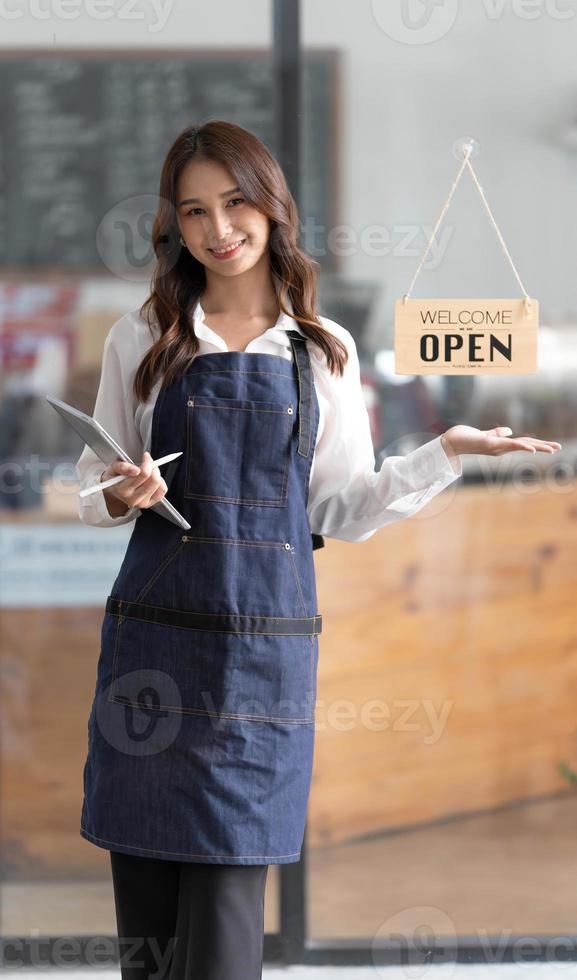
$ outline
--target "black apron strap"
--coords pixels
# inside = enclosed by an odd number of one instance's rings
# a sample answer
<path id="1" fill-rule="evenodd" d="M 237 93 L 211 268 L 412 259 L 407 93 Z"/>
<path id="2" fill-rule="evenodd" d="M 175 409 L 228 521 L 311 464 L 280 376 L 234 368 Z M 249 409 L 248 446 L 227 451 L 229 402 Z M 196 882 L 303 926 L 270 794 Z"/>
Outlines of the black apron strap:
<path id="1" fill-rule="evenodd" d="M 193 630 L 234 633 L 261 633 L 273 635 L 316 635 L 322 631 L 322 615 L 308 617 L 281 617 L 254 615 L 203 613 L 158 606 L 131 600 L 120 599 L 109 595 L 106 601 L 106 613 L 123 618 L 142 620 L 156 624 Z"/>
<path id="2" fill-rule="evenodd" d="M 296 331 L 290 330 L 287 332 L 291 342 L 293 355 L 297 370 L 299 393 L 299 404 L 298 408 L 299 430 L 298 453 L 305 457 L 309 456 L 311 449 L 311 423 L 312 401 L 312 371 L 309 354 L 306 344 L 306 338 Z"/>
<path id="3" fill-rule="evenodd" d="M 287 331 L 291 342 L 293 355 L 297 369 L 299 392 L 299 407 L 298 411 L 299 427 L 299 434 L 298 453 L 308 458 L 311 448 L 312 378 L 312 369 L 305 337 L 294 330 Z M 316 550 L 325 546 L 324 538 L 319 534 L 311 532 L 312 549 Z"/>

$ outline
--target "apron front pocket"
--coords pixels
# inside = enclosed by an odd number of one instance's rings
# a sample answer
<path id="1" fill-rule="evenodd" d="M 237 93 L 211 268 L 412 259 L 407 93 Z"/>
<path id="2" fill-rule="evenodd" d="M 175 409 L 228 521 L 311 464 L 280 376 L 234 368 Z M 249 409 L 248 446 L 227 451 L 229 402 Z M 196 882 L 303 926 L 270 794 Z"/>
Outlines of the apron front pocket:
<path id="1" fill-rule="evenodd" d="M 110 700 L 144 708 L 249 720 L 306 724 L 314 721 L 316 636 L 321 630 L 321 617 L 312 613 L 305 599 L 290 542 L 198 537 L 186 534 L 181 537 L 182 548 L 172 549 L 137 597 L 108 596 L 107 609 L 117 621 L 116 634 L 110 639 L 114 646 Z"/>
<path id="2" fill-rule="evenodd" d="M 119 617 L 109 698 L 113 702 L 153 710 L 238 719 L 250 721 L 307 724 L 314 722 L 315 680 L 315 635 L 276 635 L 194 629 L 140 621 L 127 615 Z"/>
<path id="3" fill-rule="evenodd" d="M 243 505 L 286 506 L 292 435 L 295 417 L 295 406 L 291 401 L 287 403 L 225 398 L 191 394 L 186 402 L 186 473 L 184 491 L 184 497 L 217 501 Z"/>

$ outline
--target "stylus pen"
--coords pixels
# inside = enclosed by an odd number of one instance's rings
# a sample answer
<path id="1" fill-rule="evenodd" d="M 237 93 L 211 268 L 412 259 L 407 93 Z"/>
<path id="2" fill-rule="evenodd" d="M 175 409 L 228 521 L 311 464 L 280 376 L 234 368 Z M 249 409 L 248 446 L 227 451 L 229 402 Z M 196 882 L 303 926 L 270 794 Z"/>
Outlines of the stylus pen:
<path id="1" fill-rule="evenodd" d="M 131 478 L 129 474 L 120 474 L 105 481 L 85 489 L 79 490 L 79 496 L 84 497 L 99 490 L 102 490 L 120 482 L 125 479 Z M 173 453 L 152 461 L 152 466 L 159 466 L 172 460 L 183 454 L 181 450 L 180 452 Z"/>

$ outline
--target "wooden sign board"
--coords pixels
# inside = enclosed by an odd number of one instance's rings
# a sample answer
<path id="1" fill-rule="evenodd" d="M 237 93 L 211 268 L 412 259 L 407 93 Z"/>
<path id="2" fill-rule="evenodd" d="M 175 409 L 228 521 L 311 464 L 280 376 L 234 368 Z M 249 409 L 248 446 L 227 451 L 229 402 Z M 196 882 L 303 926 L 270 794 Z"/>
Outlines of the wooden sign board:
<path id="1" fill-rule="evenodd" d="M 400 299 L 395 302 L 395 373 L 415 375 L 535 374 L 537 367 L 537 342 L 539 302 L 531 297 L 527 306 L 524 298 L 508 299 Z"/>

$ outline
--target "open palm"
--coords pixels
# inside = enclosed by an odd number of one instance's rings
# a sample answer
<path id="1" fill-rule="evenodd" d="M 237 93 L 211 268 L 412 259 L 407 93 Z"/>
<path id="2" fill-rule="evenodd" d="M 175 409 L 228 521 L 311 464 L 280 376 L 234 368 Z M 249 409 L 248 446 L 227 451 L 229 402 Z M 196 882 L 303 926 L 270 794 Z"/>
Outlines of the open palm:
<path id="1" fill-rule="evenodd" d="M 497 456 L 516 451 L 524 450 L 532 453 L 539 452 L 552 453 L 561 449 L 561 444 L 557 442 L 539 439 L 529 436 L 513 436 L 511 427 L 500 426 L 487 430 L 482 430 L 466 425 L 459 424 L 450 428 L 442 436 L 443 445 L 447 446 L 456 454 L 479 454 Z"/>

